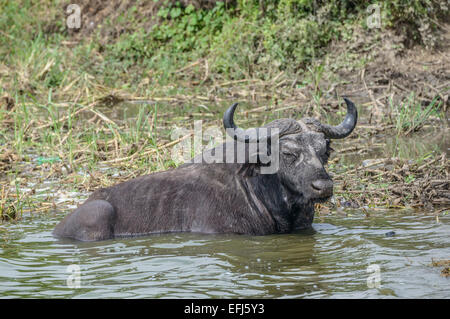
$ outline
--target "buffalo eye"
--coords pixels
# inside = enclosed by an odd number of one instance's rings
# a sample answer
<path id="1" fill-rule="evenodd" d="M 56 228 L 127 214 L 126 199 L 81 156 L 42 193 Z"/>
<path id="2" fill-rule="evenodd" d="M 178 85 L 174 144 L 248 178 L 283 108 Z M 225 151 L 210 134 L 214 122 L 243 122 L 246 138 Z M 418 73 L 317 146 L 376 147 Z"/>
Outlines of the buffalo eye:
<path id="1" fill-rule="evenodd" d="M 288 158 L 292 158 L 294 159 L 298 158 L 297 154 L 294 153 L 289 151 L 282 151 L 282 154 L 288 157 Z"/>

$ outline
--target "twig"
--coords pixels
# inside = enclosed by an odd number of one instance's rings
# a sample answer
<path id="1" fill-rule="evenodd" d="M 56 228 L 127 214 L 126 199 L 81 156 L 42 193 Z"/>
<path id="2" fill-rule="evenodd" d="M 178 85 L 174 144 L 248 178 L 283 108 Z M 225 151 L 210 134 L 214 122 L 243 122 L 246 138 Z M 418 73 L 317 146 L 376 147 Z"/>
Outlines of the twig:
<path id="1" fill-rule="evenodd" d="M 178 73 L 182 72 L 199 64 L 202 62 L 202 59 L 200 59 L 180 69 L 175 71 L 177 73 Z"/>
<path id="2" fill-rule="evenodd" d="M 162 149 L 167 148 L 176 144 L 192 136 L 194 134 L 192 133 L 189 134 L 184 136 L 176 140 L 162 145 L 157 147 L 157 148 L 146 151 L 142 153 L 134 153 L 133 155 L 121 158 L 117 158 L 112 160 L 102 161 L 101 163 L 105 164 L 110 163 L 114 163 L 126 161 L 129 161 L 136 158 L 136 157 L 148 155 L 158 151 L 160 149 Z"/>

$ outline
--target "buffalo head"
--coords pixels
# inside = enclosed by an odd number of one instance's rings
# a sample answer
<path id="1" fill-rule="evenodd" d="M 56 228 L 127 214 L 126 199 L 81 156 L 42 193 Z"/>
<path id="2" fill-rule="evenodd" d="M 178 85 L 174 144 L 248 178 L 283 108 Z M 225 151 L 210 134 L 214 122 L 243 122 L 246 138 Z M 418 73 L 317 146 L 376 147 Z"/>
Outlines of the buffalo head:
<path id="1" fill-rule="evenodd" d="M 304 205 L 310 203 L 325 201 L 333 195 L 333 182 L 325 168 L 331 151 L 330 140 L 343 138 L 349 135 L 356 126 L 357 118 L 357 110 L 354 104 L 344 97 L 347 107 L 347 113 L 342 123 L 336 126 L 325 125 L 312 118 L 305 118 L 300 120 L 286 119 L 276 120 L 264 126 L 264 131 L 260 128 L 245 130 L 238 128 L 233 121 L 233 116 L 238 103 L 233 104 L 224 114 L 223 123 L 228 134 L 238 142 L 247 143 L 259 143 L 264 142 L 271 143 L 275 136 L 270 134 L 270 128 L 276 128 L 280 131 L 277 136 L 279 144 L 279 162 L 277 174 L 284 190 L 284 197 L 290 205 Z"/>

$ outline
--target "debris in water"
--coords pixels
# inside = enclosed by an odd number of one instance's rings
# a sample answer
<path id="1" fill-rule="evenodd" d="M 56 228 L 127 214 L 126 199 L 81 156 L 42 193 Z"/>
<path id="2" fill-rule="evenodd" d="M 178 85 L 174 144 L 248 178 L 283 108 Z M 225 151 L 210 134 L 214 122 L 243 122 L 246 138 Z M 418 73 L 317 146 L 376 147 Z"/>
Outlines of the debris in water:
<path id="1" fill-rule="evenodd" d="M 386 235 L 384 236 L 388 237 L 392 237 L 396 235 L 395 231 L 391 231 L 384 234 Z"/>
<path id="2" fill-rule="evenodd" d="M 431 266 L 438 267 L 444 267 L 441 271 L 441 276 L 445 277 L 449 277 L 450 275 L 450 260 L 437 260 L 432 259 L 432 263 Z"/>
<path id="3" fill-rule="evenodd" d="M 15 207 L 12 205 L 6 206 L 0 205 L 0 221 L 7 221 L 16 219 L 17 212 Z"/>
<path id="4" fill-rule="evenodd" d="M 7 221 L 16 219 L 17 215 L 17 210 L 10 196 L 8 196 L 9 194 L 8 190 L 3 186 L 0 192 L 0 221 Z"/>
<path id="5" fill-rule="evenodd" d="M 450 276 L 450 266 L 447 266 L 443 268 L 441 272 L 441 275 L 445 277 L 446 277 Z"/>

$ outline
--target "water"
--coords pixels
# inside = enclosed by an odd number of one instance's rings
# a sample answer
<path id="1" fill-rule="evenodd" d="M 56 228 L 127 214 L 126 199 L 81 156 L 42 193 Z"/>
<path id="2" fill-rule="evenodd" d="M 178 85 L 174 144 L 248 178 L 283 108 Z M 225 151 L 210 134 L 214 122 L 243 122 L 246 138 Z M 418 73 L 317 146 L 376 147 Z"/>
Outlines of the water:
<path id="1" fill-rule="evenodd" d="M 262 236 L 218 235 L 179 233 L 87 243 L 52 238 L 51 231 L 65 213 L 26 215 L 20 222 L 0 224 L 0 298 L 243 298 L 450 298 L 450 279 L 440 276 L 441 269 L 430 265 L 432 260 L 450 259 L 450 216 L 437 217 L 411 211 L 393 211 L 371 212 L 369 217 L 355 209 L 346 215 L 336 214 L 316 217 L 313 230 L 293 234 Z M 68 273 L 70 264 L 79 269 L 79 273 Z M 394 230 L 395 236 L 387 238 L 386 233 Z M 72 288 L 78 279 L 81 288 Z"/>

